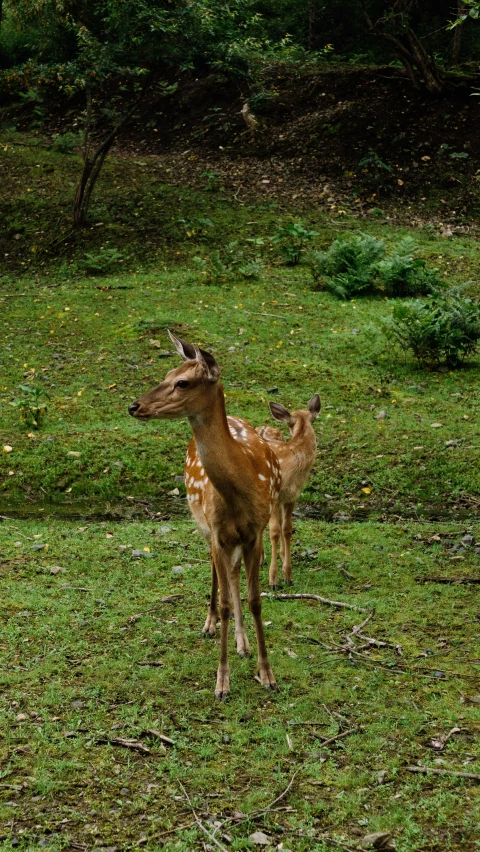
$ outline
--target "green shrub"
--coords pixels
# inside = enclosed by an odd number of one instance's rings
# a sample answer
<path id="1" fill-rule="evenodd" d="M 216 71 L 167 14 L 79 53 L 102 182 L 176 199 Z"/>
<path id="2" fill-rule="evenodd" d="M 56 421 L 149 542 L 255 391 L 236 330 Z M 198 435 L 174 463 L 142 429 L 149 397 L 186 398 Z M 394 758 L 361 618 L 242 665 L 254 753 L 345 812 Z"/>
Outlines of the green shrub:
<path id="1" fill-rule="evenodd" d="M 318 235 L 317 231 L 309 230 L 300 222 L 284 226 L 277 226 L 277 232 L 270 238 L 273 245 L 277 247 L 286 265 L 294 266 L 298 264 L 302 253 L 305 249 L 305 245 Z"/>
<path id="2" fill-rule="evenodd" d="M 379 292 L 392 297 L 404 296 L 426 295 L 443 286 L 443 282 L 435 270 L 429 270 L 424 261 L 415 257 L 416 249 L 413 240 L 409 237 L 402 240 L 391 254 L 387 253 L 386 242 L 363 233 L 351 235 L 346 235 L 334 241 L 327 252 L 313 251 L 309 254 L 310 269 L 317 289 L 327 289 L 339 298 L 351 298 L 364 293 Z"/>
<path id="3" fill-rule="evenodd" d="M 411 350 L 414 356 L 424 364 L 433 365 L 444 364 L 451 367 L 455 367 L 462 363 L 467 356 L 475 352 L 480 335 L 480 304 L 464 296 L 456 288 L 446 293 L 436 293 L 422 301 L 411 301 L 396 304 L 391 317 L 383 322 L 383 328 L 388 339 L 395 344 L 400 345 L 403 350 Z"/>
<path id="4" fill-rule="evenodd" d="M 406 237 L 397 246 L 394 254 L 383 259 L 377 266 L 378 287 L 388 295 L 395 297 L 406 297 L 418 295 L 427 295 L 437 288 L 442 288 L 444 284 L 437 271 L 428 269 L 425 261 L 415 257 L 416 251 L 414 240 L 410 237 Z"/>
<path id="5" fill-rule="evenodd" d="M 82 142 L 83 134 L 81 133 L 66 132 L 66 133 L 57 135 L 54 140 L 53 148 L 56 152 L 66 154 L 72 154 L 76 148 L 80 146 Z"/>
<path id="6" fill-rule="evenodd" d="M 18 410 L 20 415 L 20 420 L 24 422 L 27 427 L 32 428 L 40 428 L 47 411 L 47 405 L 44 399 L 49 399 L 48 395 L 42 388 L 25 385 L 19 385 L 19 393 L 18 397 L 9 403 L 10 405 Z"/>
<path id="7" fill-rule="evenodd" d="M 316 251 L 310 252 L 309 258 L 310 266 L 315 285 L 319 289 L 327 289 L 339 298 L 350 298 L 363 292 L 372 290 L 377 277 L 377 265 L 384 257 L 386 253 L 386 243 L 382 240 L 378 240 L 366 234 L 362 233 L 358 235 L 347 235 L 334 241 L 327 252 Z"/>
<path id="8" fill-rule="evenodd" d="M 109 273 L 113 269 L 120 263 L 124 261 L 124 254 L 115 247 L 101 248 L 100 251 L 96 253 L 89 252 L 85 253 L 84 259 L 78 262 L 78 268 L 83 272 L 95 275 L 101 275 Z"/>

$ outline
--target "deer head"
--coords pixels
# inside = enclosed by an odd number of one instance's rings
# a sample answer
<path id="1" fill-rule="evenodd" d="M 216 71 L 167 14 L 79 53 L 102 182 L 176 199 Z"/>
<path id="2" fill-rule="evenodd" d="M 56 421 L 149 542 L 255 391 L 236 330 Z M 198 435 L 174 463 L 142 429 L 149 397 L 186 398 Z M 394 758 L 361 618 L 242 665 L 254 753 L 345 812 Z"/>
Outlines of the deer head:
<path id="1" fill-rule="evenodd" d="M 140 397 L 128 407 L 129 414 L 141 420 L 158 419 L 172 419 L 197 416 L 206 408 L 206 399 L 212 392 L 220 376 L 220 368 L 211 354 L 191 344 L 176 337 L 169 331 L 169 335 L 177 351 L 184 360 L 184 364 L 168 372 L 163 381 L 157 386 Z"/>
<path id="2" fill-rule="evenodd" d="M 283 405 L 271 401 L 269 404 L 272 415 L 276 420 L 286 422 L 291 432 L 294 430 L 296 423 L 302 420 L 308 419 L 312 424 L 320 411 L 321 405 L 320 396 L 316 393 L 309 402 L 307 411 L 301 410 L 290 413 Z"/>

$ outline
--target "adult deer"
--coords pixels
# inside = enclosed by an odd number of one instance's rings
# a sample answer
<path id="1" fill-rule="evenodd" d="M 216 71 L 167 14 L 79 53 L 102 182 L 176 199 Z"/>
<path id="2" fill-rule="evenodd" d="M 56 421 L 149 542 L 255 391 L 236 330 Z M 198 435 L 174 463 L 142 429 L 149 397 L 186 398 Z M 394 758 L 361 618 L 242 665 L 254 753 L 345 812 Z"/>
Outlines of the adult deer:
<path id="1" fill-rule="evenodd" d="M 279 539 L 283 576 L 286 584 L 292 585 L 291 545 L 292 529 L 292 516 L 296 502 L 307 479 L 315 457 L 316 449 L 316 437 L 312 425 L 320 410 L 321 404 L 319 395 L 315 394 L 308 404 L 308 409 L 289 412 L 284 406 L 270 401 L 270 409 L 274 418 L 287 423 L 291 433 L 291 438 L 287 443 L 278 429 L 268 426 L 260 427 L 256 430 L 273 449 L 280 463 L 282 482 L 278 500 L 274 505 L 269 525 L 272 554 L 269 575 L 269 585 L 274 590 L 278 584 L 278 575 L 277 556 Z"/>
<path id="2" fill-rule="evenodd" d="M 212 355 L 168 333 L 185 364 L 168 372 L 163 381 L 129 406 L 129 413 L 140 420 L 188 418 L 194 436 L 188 447 L 185 469 L 187 496 L 192 513 L 204 537 L 209 541 L 212 566 L 212 595 L 204 632 L 214 635 L 218 616 L 216 588 L 218 582 L 220 601 L 221 647 L 215 694 L 217 699 L 225 698 L 230 690 L 230 673 L 228 659 L 228 631 L 231 608 L 230 594 L 233 600 L 237 651 L 241 655 L 250 655 L 250 648 L 243 623 L 239 585 L 239 571 L 242 557 L 245 565 L 248 589 L 248 604 L 254 620 L 258 652 L 258 671 L 261 684 L 266 688 L 277 689 L 276 682 L 268 658 L 261 615 L 259 572 L 262 550 L 262 533 L 268 522 L 281 486 L 280 466 L 274 451 L 247 422 L 227 417 L 219 367 Z"/>

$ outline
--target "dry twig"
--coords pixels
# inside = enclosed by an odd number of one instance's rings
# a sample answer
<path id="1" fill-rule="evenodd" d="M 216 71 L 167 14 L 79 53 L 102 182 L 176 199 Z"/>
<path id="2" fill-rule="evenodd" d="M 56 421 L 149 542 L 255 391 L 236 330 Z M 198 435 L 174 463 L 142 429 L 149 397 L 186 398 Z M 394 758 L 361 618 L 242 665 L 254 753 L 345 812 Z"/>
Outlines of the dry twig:
<path id="1" fill-rule="evenodd" d="M 320 735 L 314 732 L 313 731 L 313 736 L 320 740 L 322 746 L 326 746 L 357 731 L 357 728 L 352 728 L 327 739 L 325 739 Z"/>
<path id="2" fill-rule="evenodd" d="M 320 603 L 338 608 L 345 608 L 364 613 L 369 611 L 366 608 L 357 606 L 340 601 L 334 601 L 315 594 L 303 593 L 289 594 L 283 593 L 281 594 L 274 594 L 273 597 L 280 600 L 288 600 L 301 599 L 314 600 Z M 263 597 L 270 593 L 262 593 Z M 372 616 L 375 611 L 371 611 Z"/>
<path id="3" fill-rule="evenodd" d="M 190 808 L 197 824 L 204 833 L 216 846 L 222 850 L 222 852 L 227 852 L 226 848 L 216 839 L 214 835 L 209 832 L 203 824 L 196 813 L 190 798 L 185 788 L 180 780 L 178 782 L 182 790 Z"/>
<path id="4" fill-rule="evenodd" d="M 480 774 L 451 770 L 436 768 L 421 766 L 407 766 L 406 770 L 410 772 L 426 774 L 427 773 L 431 773 L 444 775 L 448 775 L 480 781 Z"/>

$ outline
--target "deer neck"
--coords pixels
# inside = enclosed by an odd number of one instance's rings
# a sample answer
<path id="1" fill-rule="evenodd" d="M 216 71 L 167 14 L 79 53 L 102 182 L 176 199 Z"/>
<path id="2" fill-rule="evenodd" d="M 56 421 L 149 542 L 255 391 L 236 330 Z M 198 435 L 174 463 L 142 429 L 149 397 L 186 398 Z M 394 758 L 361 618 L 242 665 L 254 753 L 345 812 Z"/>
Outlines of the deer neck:
<path id="1" fill-rule="evenodd" d="M 296 421 L 289 443 L 289 445 L 292 450 L 301 449 L 308 454 L 314 454 L 316 449 L 316 437 L 311 422 L 302 418 Z"/>
<path id="2" fill-rule="evenodd" d="M 218 492 L 230 499 L 246 490 L 240 487 L 239 470 L 244 470 L 245 466 L 244 456 L 237 443 L 232 436 L 228 426 L 223 388 L 219 381 L 215 386 L 214 393 L 207 407 L 197 415 L 188 418 L 194 435 L 198 456 L 208 477 Z"/>

